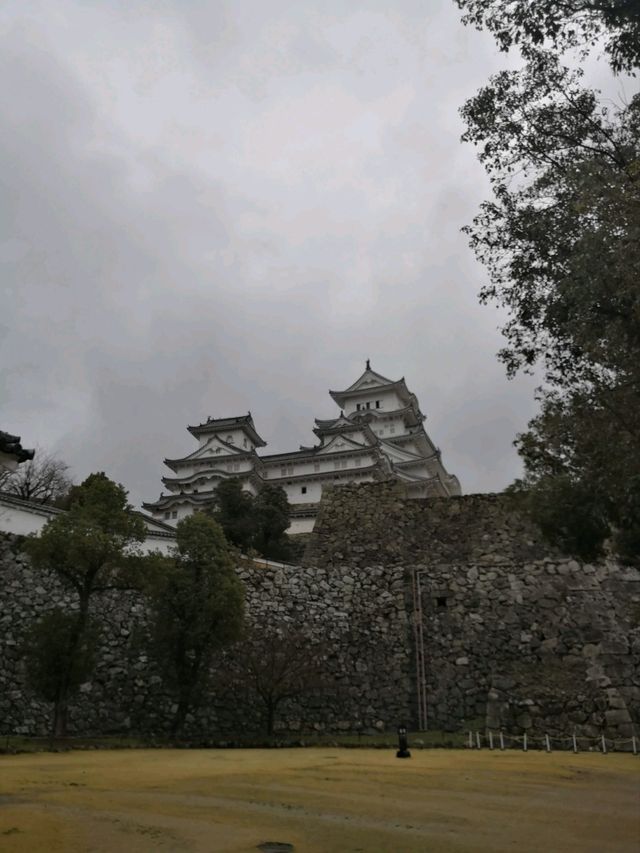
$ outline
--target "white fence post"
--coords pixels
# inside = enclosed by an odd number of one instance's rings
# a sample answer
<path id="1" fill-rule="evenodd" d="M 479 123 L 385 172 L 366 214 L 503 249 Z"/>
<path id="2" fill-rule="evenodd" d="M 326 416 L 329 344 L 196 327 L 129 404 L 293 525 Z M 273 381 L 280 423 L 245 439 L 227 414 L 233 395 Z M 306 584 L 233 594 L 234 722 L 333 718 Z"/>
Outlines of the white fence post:
<path id="1" fill-rule="evenodd" d="M 473 747 L 473 740 L 472 733 L 473 732 L 469 731 L 468 736 L 468 748 L 472 749 Z"/>
<path id="2" fill-rule="evenodd" d="M 523 751 L 527 752 L 527 733 L 525 732 L 523 736 Z"/>
<path id="3" fill-rule="evenodd" d="M 634 755 L 637 755 L 637 747 L 636 738 L 634 734 L 632 737 L 632 750 Z"/>
<path id="4" fill-rule="evenodd" d="M 604 733 L 603 733 L 601 738 L 602 746 L 602 753 L 605 754 L 607 753 L 606 739 L 605 738 Z"/>
<path id="5" fill-rule="evenodd" d="M 577 740 L 576 736 L 575 731 L 575 729 L 572 735 L 573 747 L 573 752 L 576 753 L 578 752 Z"/>
<path id="6" fill-rule="evenodd" d="M 500 735 L 499 733 L 500 741 L 500 749 L 503 751 L 505 748 L 504 742 L 504 738 L 502 730 L 500 730 Z"/>
<path id="7" fill-rule="evenodd" d="M 476 735 L 476 743 L 477 749 L 481 749 L 481 745 L 480 734 L 477 730 Z"/>
<path id="8" fill-rule="evenodd" d="M 494 749 L 493 742 L 493 735 L 491 730 L 489 730 L 489 746 L 490 750 L 493 750 Z"/>
<path id="9" fill-rule="evenodd" d="M 551 752 L 551 749 L 549 736 L 546 732 L 545 737 L 545 744 L 546 752 L 549 753 Z"/>

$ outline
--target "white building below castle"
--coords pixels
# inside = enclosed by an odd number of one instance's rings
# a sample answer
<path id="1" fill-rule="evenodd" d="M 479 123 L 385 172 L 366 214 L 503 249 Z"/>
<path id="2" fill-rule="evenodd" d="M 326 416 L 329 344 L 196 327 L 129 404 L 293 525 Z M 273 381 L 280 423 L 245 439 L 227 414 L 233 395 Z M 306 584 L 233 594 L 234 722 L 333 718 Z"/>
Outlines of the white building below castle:
<path id="1" fill-rule="evenodd" d="M 163 460 L 173 475 L 161 478 L 166 490 L 157 501 L 142 504 L 156 520 L 173 524 L 212 501 L 218 482 L 230 478 L 239 478 L 244 489 L 255 494 L 266 483 L 283 486 L 292 508 L 290 534 L 312 531 L 323 488 L 327 485 L 393 479 L 403 481 L 411 498 L 460 495 L 460 486 L 456 477 L 446 472 L 439 452 L 423 427 L 424 419 L 417 398 L 407 387 L 404 378 L 394 382 L 373 371 L 368 360 L 364 374 L 344 391 L 329 391 L 330 395 L 341 411 L 334 419 L 315 420 L 316 445 L 288 453 L 266 455 L 257 453 L 266 443 L 257 432 L 251 414 L 238 417 L 208 418 L 207 422 L 187 428 L 198 442 L 198 447 L 186 457 Z"/>

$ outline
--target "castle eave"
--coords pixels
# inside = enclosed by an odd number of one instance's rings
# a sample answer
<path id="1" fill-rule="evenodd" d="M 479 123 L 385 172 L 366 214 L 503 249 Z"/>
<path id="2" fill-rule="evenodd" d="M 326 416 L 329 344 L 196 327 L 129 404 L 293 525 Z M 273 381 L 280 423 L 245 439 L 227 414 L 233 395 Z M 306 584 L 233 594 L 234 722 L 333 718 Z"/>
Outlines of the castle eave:
<path id="1" fill-rule="evenodd" d="M 191 425 L 187 427 L 188 431 L 195 437 L 209 434 L 214 435 L 218 433 L 240 428 L 252 441 L 257 447 L 263 447 L 267 444 L 256 431 L 250 413 L 248 415 L 230 418 L 210 419 L 206 422 L 198 425 Z"/>

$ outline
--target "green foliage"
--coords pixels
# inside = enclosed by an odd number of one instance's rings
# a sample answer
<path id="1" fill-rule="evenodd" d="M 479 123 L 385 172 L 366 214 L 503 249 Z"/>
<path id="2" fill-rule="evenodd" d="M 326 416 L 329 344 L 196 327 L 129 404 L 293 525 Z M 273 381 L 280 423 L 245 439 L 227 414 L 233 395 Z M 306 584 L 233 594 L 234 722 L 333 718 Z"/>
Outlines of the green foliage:
<path id="1" fill-rule="evenodd" d="M 264 556 L 276 560 L 287 560 L 290 555 L 289 541 L 286 532 L 289 525 L 289 506 L 286 492 L 281 486 L 264 484 L 256 497 L 243 490 L 240 480 L 234 478 L 223 481 L 219 484 L 216 491 L 216 504 L 212 515 L 223 529 L 225 535 L 230 542 L 245 552 L 254 549 Z"/>
<path id="2" fill-rule="evenodd" d="M 527 473 L 521 487 L 527 491 L 526 502 L 535 520 L 550 539 L 567 552 L 588 559 L 601 555 L 606 541 L 624 562 L 637 563 L 640 556 L 640 466 L 638 439 L 633 430 L 623 428 L 609 406 L 597 404 L 602 391 L 595 388 L 584 394 L 545 394 L 541 414 L 530 423 L 528 432 L 519 437 L 518 445 Z M 629 416 L 638 408 L 637 400 L 629 399 Z"/>
<path id="3" fill-rule="evenodd" d="M 131 514 L 125 490 L 101 473 L 91 475 L 80 485 L 70 491 L 68 511 L 50 520 L 37 537 L 29 537 L 23 545 L 35 568 L 53 573 L 77 596 L 78 609 L 63 620 L 59 618 L 65 642 L 53 643 L 52 655 L 56 656 L 55 677 L 58 688 L 54 700 L 54 731 L 58 736 L 66 733 L 67 703 L 74 690 L 78 670 L 86 677 L 93 629 L 89 617 L 90 602 L 93 595 L 107 590 L 127 588 L 136 582 L 138 572 L 144 561 L 134 547 L 145 538 L 144 524 L 140 518 Z M 50 627 L 50 622 L 44 621 L 42 631 Z"/>
<path id="4" fill-rule="evenodd" d="M 214 512 L 215 519 L 221 526 L 228 541 L 237 547 L 246 551 L 253 546 L 255 527 L 253 511 L 253 496 L 242 489 L 241 481 L 236 478 L 230 478 L 219 483 L 216 490 L 216 504 Z"/>
<path id="5" fill-rule="evenodd" d="M 555 50 L 577 49 L 584 53 L 599 42 L 604 42 L 604 48 L 614 71 L 631 70 L 640 63 L 640 4 L 634 0 L 530 0 L 455 0 L 459 8 L 465 11 L 463 21 L 482 29 L 486 28 L 493 34 L 501 49 L 506 51 L 516 44 L 525 57 L 544 44 L 551 44 Z"/>
<path id="6" fill-rule="evenodd" d="M 289 504 L 285 490 L 280 486 L 268 485 L 263 486 L 254 500 L 253 505 L 253 511 L 255 527 L 253 546 L 259 553 L 266 557 L 277 560 L 287 560 L 290 556 L 290 550 L 286 531 L 289 526 Z"/>
<path id="7" fill-rule="evenodd" d="M 180 732 L 189 711 L 201 698 L 208 681 L 210 668 L 214 657 L 224 646 L 237 639 L 241 630 L 244 606 L 244 591 L 235 571 L 232 555 L 220 525 L 203 514 L 197 513 L 181 521 L 176 528 L 177 550 L 175 558 L 159 561 L 149 587 L 152 604 L 152 652 L 159 665 L 166 684 L 176 696 L 177 706 L 171 733 Z"/>
<path id="8" fill-rule="evenodd" d="M 539 53 L 522 72 L 500 72 L 461 110 L 468 128 L 463 138 L 480 146 L 479 156 L 491 178 L 495 198 L 483 204 L 473 226 L 467 229 L 478 258 L 488 267 L 491 283 L 480 292 L 482 301 L 497 300 L 509 310 L 510 318 L 503 331 L 509 344 L 500 354 L 510 374 L 542 363 L 548 383 L 563 386 L 615 380 L 615 372 L 637 372 L 638 324 L 638 276 L 640 272 L 640 96 L 620 108 L 601 105 L 595 92 L 580 89 L 580 73 L 563 68 L 551 54 Z"/>
<path id="9" fill-rule="evenodd" d="M 124 586 L 130 586 L 133 581 L 132 574 L 137 565 L 136 545 L 145 539 L 144 521 L 131 513 L 126 491 L 101 473 L 91 475 L 80 485 L 71 489 L 69 510 L 48 521 L 39 536 L 27 539 L 24 546 L 36 567 L 52 572 L 77 593 L 81 602 L 87 601 L 94 593 Z"/>
<path id="10" fill-rule="evenodd" d="M 585 560 L 592 560 L 602 556 L 602 544 L 609 534 L 609 528 L 605 512 L 593 495 L 588 485 L 571 480 L 564 475 L 541 480 L 527 493 L 527 507 L 545 535 L 567 553 L 571 553 Z"/>
<path id="11" fill-rule="evenodd" d="M 53 703 L 57 702 L 62 692 L 66 690 L 67 697 L 76 692 L 81 684 L 87 680 L 93 672 L 98 634 L 97 628 L 91 621 L 87 624 L 80 640 L 76 642 L 78 619 L 78 613 L 54 609 L 47 612 L 30 628 L 25 639 L 24 652 L 29 682 L 35 691 L 45 700 Z"/>
<path id="12" fill-rule="evenodd" d="M 602 101 L 599 92 L 582 87 L 582 70 L 564 66 L 556 52 L 572 45 L 586 51 L 594 38 L 606 36 L 613 68 L 630 68 L 640 55 L 640 9 L 630 3 L 530 3 L 493 0 L 460 0 L 469 21 L 492 30 L 503 49 L 517 42 L 527 62 L 521 70 L 499 72 L 461 109 L 467 128 L 463 138 L 477 145 L 495 194 L 467 230 L 476 255 L 487 266 L 491 281 L 480 293 L 481 301 L 494 300 L 507 309 L 506 345 L 500 354 L 510 376 L 519 371 L 541 371 L 545 383 L 539 394 L 542 410 L 516 442 L 524 461 L 529 508 L 550 538 L 569 552 L 589 558 L 600 553 L 607 540 L 624 560 L 640 561 L 640 516 L 634 483 L 640 482 L 640 161 L 640 94 L 619 105 Z"/>

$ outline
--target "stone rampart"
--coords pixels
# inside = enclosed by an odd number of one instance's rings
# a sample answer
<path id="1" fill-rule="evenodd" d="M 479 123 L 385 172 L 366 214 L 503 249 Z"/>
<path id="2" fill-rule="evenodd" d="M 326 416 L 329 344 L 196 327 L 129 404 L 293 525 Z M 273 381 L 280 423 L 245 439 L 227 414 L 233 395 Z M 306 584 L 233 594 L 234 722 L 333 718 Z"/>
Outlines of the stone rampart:
<path id="1" fill-rule="evenodd" d="M 412 687 L 408 657 L 409 629 L 405 603 L 405 588 L 402 569 L 378 567 L 370 571 L 353 573 L 339 568 L 307 568 L 288 566 L 255 565 L 247 562 L 237 568 L 245 587 L 247 618 L 256 625 L 276 622 L 302 626 L 314 641 L 321 643 L 327 658 L 322 688 L 283 705 L 276 727 L 290 731 L 355 731 L 387 729 L 404 719 L 411 701 Z M 100 650 L 94 676 L 82 688 L 70 709 L 70 733 L 165 732 L 171 716 L 172 701 L 163 688 L 160 676 L 145 651 L 147 628 L 147 604 L 142 593 L 109 593 L 96 598 L 92 607 L 102 626 Z M 72 600 L 55 579 L 35 571 L 19 549 L 19 539 L 6 536 L 0 543 L 0 734 L 45 734 L 50 721 L 50 705 L 39 700 L 28 687 L 22 653 L 25 632 L 41 613 L 55 606 L 72 607 Z M 222 687 L 226 679 L 213 677 L 211 691 L 202 708 L 188 721 L 187 732 L 201 735 L 260 730 L 260 708 Z"/>
<path id="2" fill-rule="evenodd" d="M 279 714 L 279 727 L 289 731 L 367 731 L 392 728 L 401 721 L 449 730 L 473 726 L 538 731 L 567 736 L 573 732 L 624 738 L 640 728 L 640 572 L 609 562 L 586 566 L 548 548 L 535 528 L 503 496 L 481 495 L 423 501 L 407 500 L 397 482 L 338 487 L 327 492 L 301 567 L 242 564 L 237 568 L 246 588 L 248 619 L 256 624 L 275 621 L 306 626 L 314 640 L 323 641 L 328 669 L 321 690 L 288 702 Z M 98 665 L 91 681 L 84 685 L 71 713 L 71 729 L 77 733 L 163 732 L 170 718 L 172 702 L 145 651 L 147 604 L 140 593 L 109 593 L 94 603 L 104 628 Z M 26 629 L 43 611 L 55 605 L 70 606 L 70 598 L 55 580 L 33 571 L 14 536 L 0 540 L 0 732 L 41 734 L 47 730 L 50 709 L 27 688 L 20 648 Z M 231 694 L 215 679 L 206 703 L 188 722 L 188 732 L 212 736 L 241 729 L 258 731 L 259 711 L 255 704 Z"/>
<path id="3" fill-rule="evenodd" d="M 567 735 L 575 728 L 592 737 L 606 730 L 611 736 L 628 737 L 640 722 L 640 571 L 608 561 L 597 565 L 581 564 L 553 550 L 507 496 L 477 495 L 423 501 L 407 500 L 399 483 L 339 487 L 328 493 L 304 561 L 323 566 L 351 566 L 353 571 L 367 571 L 367 566 L 381 562 L 405 569 L 409 618 L 422 629 L 415 631 L 411 651 L 414 669 L 416 702 L 422 696 L 428 726 L 447 729 L 486 722 L 491 728 L 534 729 Z"/>

